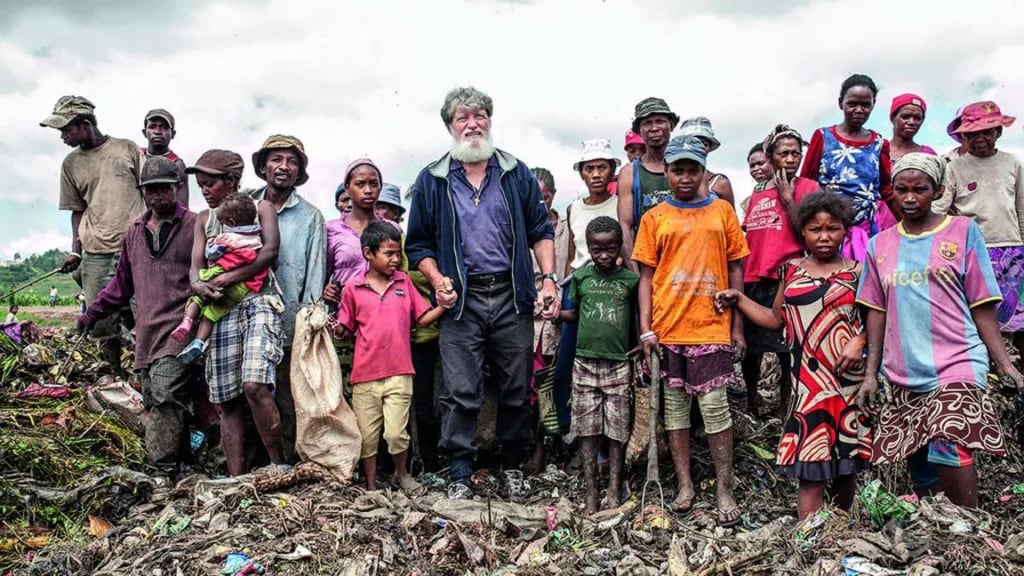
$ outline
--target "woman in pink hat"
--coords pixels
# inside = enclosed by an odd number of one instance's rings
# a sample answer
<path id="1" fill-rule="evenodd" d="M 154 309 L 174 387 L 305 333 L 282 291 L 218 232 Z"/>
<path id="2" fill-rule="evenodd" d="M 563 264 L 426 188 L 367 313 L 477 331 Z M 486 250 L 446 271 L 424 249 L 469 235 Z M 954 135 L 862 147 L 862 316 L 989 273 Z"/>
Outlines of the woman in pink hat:
<path id="1" fill-rule="evenodd" d="M 1015 117 L 1003 115 L 998 105 L 989 100 L 968 105 L 963 110 L 960 126 L 953 131 L 967 144 L 968 152 L 952 160 L 947 167 L 945 193 L 933 203 L 932 210 L 940 214 L 952 213 L 972 218 L 978 223 L 985 241 L 1003 299 L 998 308 L 998 317 L 1001 332 L 1013 335 L 1014 345 L 1020 349 L 1024 343 L 1024 299 L 1021 294 L 1024 283 L 1024 175 L 1021 162 L 1012 154 L 998 150 L 996 144 L 1004 128 L 1014 124 Z"/>
<path id="2" fill-rule="evenodd" d="M 894 97 L 890 109 L 890 119 L 893 125 L 893 135 L 890 141 L 890 160 L 893 165 L 906 154 L 917 152 L 933 155 L 937 155 L 934 149 L 925 145 L 918 144 L 914 139 L 924 122 L 927 106 L 923 98 L 914 94 L 908 93 Z"/>

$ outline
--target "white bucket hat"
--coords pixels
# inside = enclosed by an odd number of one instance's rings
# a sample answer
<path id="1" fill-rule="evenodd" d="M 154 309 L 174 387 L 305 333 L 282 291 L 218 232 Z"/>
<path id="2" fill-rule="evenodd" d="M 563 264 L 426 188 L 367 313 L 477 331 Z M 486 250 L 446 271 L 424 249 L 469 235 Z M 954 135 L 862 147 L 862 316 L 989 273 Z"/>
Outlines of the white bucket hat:
<path id="1" fill-rule="evenodd" d="M 614 154 L 611 147 L 611 141 L 607 139 L 594 139 L 582 141 L 582 150 L 580 158 L 573 166 L 574 171 L 579 172 L 581 166 L 589 161 L 598 160 L 608 160 L 614 164 L 614 170 L 617 170 L 620 165 L 620 161 Z"/>

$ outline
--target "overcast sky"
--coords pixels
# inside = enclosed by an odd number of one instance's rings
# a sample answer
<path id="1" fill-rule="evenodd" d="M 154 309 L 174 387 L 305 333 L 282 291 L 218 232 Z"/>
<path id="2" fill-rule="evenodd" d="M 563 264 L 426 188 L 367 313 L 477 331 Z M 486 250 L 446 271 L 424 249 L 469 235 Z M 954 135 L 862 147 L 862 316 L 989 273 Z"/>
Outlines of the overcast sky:
<path id="1" fill-rule="evenodd" d="M 55 130 L 38 127 L 61 94 L 81 94 L 94 102 L 102 131 L 142 143 L 142 120 L 146 110 L 162 106 L 176 115 L 178 134 L 171 147 L 189 163 L 210 147 L 233 149 L 246 159 L 245 187 L 261 184 L 249 164 L 252 152 L 273 132 L 301 137 L 310 157 L 310 179 L 299 191 L 334 219 L 333 192 L 348 161 L 367 154 L 381 166 L 385 180 L 406 188 L 421 167 L 444 153 L 449 140 L 438 113 L 446 90 L 458 85 L 474 85 L 494 98 L 493 132 L 496 144 L 533 166 L 549 167 L 556 175 L 559 207 L 568 203 L 584 188 L 572 168 L 582 139 L 608 137 L 619 152 L 636 102 L 647 96 L 662 96 L 681 117 L 708 115 L 724 145 L 709 157 L 709 168 L 730 175 L 739 198 L 750 194 L 744 154 L 777 122 L 791 123 L 809 137 L 814 128 L 841 121 L 836 101 L 841 80 L 855 71 L 872 75 L 882 90 L 869 126 L 889 136 L 888 106 L 895 95 L 912 90 L 923 96 L 930 107 L 919 141 L 943 151 L 953 146 L 943 130 L 956 108 L 966 102 L 993 98 L 1009 115 L 1024 115 L 1024 8 L 1016 1 L 789 0 L 781 10 L 762 0 L 441 0 L 419 1 L 277 0 L 247 1 L 3 0 L 0 33 L 0 154 L 7 178 L 0 188 L 0 259 L 70 245 L 69 214 L 57 210 L 59 168 L 68 150 Z M 1001 149 L 1024 151 L 1024 136 L 1019 123 L 1004 132 Z M 205 207 L 193 181 L 192 208 Z"/>

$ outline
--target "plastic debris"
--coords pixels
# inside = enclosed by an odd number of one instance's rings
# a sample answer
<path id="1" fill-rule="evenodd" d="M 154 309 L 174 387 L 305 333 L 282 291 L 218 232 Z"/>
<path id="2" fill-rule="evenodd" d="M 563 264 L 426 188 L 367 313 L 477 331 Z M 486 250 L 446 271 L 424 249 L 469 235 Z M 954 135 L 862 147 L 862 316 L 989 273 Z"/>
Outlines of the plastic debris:
<path id="1" fill-rule="evenodd" d="M 794 540 L 806 546 L 812 544 L 816 541 L 819 530 L 831 516 L 829 512 L 824 510 L 820 510 L 804 520 L 798 527 L 794 535 Z"/>
<path id="2" fill-rule="evenodd" d="M 55 385 L 44 385 L 39 383 L 33 382 L 24 390 L 15 395 L 17 399 L 36 399 L 40 398 L 63 399 L 71 397 L 71 390 L 69 386 Z"/>
<path id="3" fill-rule="evenodd" d="M 889 520 L 903 521 L 909 518 L 917 509 L 915 505 L 898 498 L 885 488 L 879 480 L 873 480 L 862 489 L 860 496 L 860 502 L 870 519 L 878 526 L 884 525 Z"/>
<path id="4" fill-rule="evenodd" d="M 907 570 L 894 570 L 885 568 L 873 563 L 862 557 L 851 556 L 842 559 L 841 563 L 844 570 L 845 576 L 903 576 L 907 575 Z"/>

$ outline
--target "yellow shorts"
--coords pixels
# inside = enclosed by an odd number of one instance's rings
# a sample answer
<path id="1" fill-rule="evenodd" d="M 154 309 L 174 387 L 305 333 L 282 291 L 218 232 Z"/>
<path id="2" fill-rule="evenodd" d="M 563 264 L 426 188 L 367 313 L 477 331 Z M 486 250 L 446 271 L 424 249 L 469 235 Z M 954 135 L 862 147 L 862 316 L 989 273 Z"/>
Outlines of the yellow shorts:
<path id="1" fill-rule="evenodd" d="M 359 383 L 352 386 L 352 406 L 362 439 L 361 459 L 376 457 L 382 428 L 389 453 L 394 454 L 405 452 L 409 448 L 410 438 L 408 431 L 409 414 L 413 387 L 413 377 L 409 375 L 397 375 L 374 381 Z"/>

